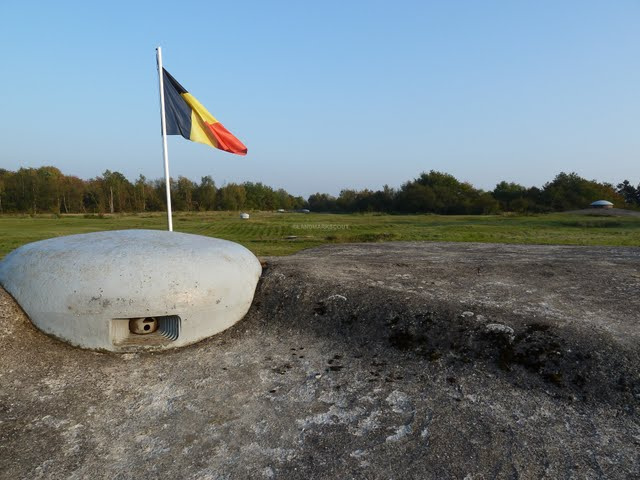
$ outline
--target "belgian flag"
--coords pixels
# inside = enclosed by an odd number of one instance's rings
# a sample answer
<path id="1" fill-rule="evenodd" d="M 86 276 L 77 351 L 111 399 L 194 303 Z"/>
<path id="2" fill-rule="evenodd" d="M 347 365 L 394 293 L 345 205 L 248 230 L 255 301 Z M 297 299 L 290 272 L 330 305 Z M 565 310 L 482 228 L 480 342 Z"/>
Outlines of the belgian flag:
<path id="1" fill-rule="evenodd" d="M 247 149 L 243 143 L 232 134 L 215 118 L 183 87 L 163 67 L 163 81 L 165 102 L 166 130 L 167 135 L 180 135 L 189 140 L 205 144 L 224 151 L 240 155 L 246 155 Z"/>

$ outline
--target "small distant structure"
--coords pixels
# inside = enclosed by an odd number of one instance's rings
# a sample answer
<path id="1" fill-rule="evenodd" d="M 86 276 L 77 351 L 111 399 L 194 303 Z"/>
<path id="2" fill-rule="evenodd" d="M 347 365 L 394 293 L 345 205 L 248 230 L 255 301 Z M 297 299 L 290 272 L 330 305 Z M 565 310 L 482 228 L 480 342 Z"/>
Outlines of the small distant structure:
<path id="1" fill-rule="evenodd" d="M 241 219 L 249 219 L 250 217 L 251 216 L 247 213 L 241 213 L 240 216 Z"/>
<path id="2" fill-rule="evenodd" d="M 597 200 L 599 201 L 595 201 L 590 204 L 590 208 L 599 209 L 610 209 L 614 207 L 614 204 L 608 201 L 604 200 Z"/>
<path id="3" fill-rule="evenodd" d="M 279 209 L 278 208 L 277 213 L 284 213 L 286 212 L 285 209 L 281 209 L 283 208 Z"/>

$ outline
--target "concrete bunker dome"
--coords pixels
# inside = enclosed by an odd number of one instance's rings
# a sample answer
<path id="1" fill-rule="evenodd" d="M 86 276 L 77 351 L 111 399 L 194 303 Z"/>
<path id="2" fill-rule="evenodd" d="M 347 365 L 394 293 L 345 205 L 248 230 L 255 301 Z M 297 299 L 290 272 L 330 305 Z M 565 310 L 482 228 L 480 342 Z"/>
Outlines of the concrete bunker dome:
<path id="1" fill-rule="evenodd" d="M 28 244 L 13 251 L 0 264 L 0 283 L 18 302 L 36 327 L 46 333 L 80 347 L 113 351 L 124 351 L 175 348 L 193 343 L 226 329 L 241 319 L 249 309 L 261 271 L 260 262 L 251 252 L 239 244 L 219 239 L 183 233 L 149 230 L 124 230 L 65 236 Z"/>
<path id="2" fill-rule="evenodd" d="M 614 207 L 614 203 L 604 200 L 597 200 L 599 201 L 595 201 L 590 204 L 590 208 L 610 209 Z"/>

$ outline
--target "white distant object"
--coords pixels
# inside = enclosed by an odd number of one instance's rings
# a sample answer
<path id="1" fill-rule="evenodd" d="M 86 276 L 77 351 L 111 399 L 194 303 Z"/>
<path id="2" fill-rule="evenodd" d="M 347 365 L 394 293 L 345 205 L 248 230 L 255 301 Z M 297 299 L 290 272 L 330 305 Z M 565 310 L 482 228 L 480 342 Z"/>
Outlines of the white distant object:
<path id="1" fill-rule="evenodd" d="M 592 208 L 602 208 L 606 209 L 613 208 L 614 204 L 608 201 L 604 200 L 599 200 L 591 203 L 590 206 Z"/>
<path id="2" fill-rule="evenodd" d="M 247 213 L 241 213 L 240 216 L 241 219 L 249 219 L 250 217 L 251 216 Z"/>
<path id="3" fill-rule="evenodd" d="M 302 213 L 310 213 L 310 210 L 308 209 L 300 209 L 299 212 Z"/>
<path id="4" fill-rule="evenodd" d="M 193 343 L 222 331 L 239 321 L 249 309 L 261 271 L 260 262 L 251 252 L 239 244 L 219 239 L 175 232 L 148 230 L 126 230 L 65 236 L 28 244 L 13 251 L 0 262 L 0 283 L 17 301 L 36 327 L 46 333 L 80 347 L 113 351 L 124 351 L 175 348 Z"/>
<path id="5" fill-rule="evenodd" d="M 285 213 L 285 209 L 278 209 L 277 212 L 280 213 Z"/>

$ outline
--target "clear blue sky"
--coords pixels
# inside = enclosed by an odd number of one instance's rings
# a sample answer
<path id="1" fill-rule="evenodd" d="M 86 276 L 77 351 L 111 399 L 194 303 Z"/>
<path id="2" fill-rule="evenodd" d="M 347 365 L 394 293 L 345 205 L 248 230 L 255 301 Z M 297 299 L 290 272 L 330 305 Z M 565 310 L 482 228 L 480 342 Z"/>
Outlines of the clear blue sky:
<path id="1" fill-rule="evenodd" d="M 168 138 L 172 176 L 182 175 L 195 180 L 210 173 L 218 184 L 234 181 L 258 181 L 306 196 L 317 191 L 336 194 L 343 188 L 379 188 L 386 183 L 394 187 L 431 169 L 447 172 L 488 190 L 502 179 L 538 187 L 561 171 L 575 171 L 586 178 L 615 183 L 627 178 L 635 184 L 640 182 L 640 6 L 638 0 L 426 1 L 329 0 L 321 1 L 140 2 L 136 1 L 77 2 L 24 0 L 0 3 L 0 167 L 11 169 L 54 164 L 65 173 L 90 179 L 108 169 L 120 171 L 132 180 L 140 173 L 153 179 L 163 175 L 155 46 L 162 45 L 165 67 L 250 149 L 246 157 L 235 156 L 173 136 Z"/>

